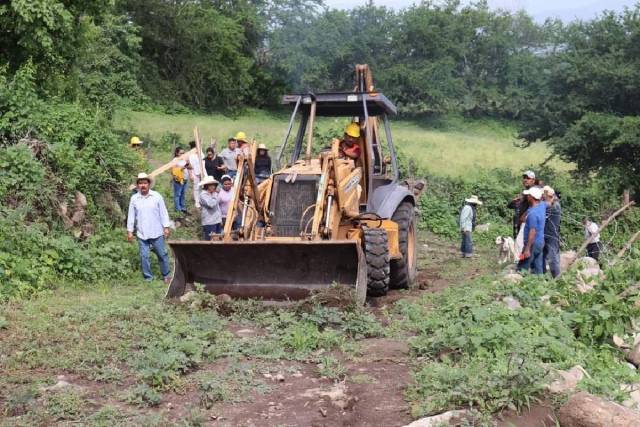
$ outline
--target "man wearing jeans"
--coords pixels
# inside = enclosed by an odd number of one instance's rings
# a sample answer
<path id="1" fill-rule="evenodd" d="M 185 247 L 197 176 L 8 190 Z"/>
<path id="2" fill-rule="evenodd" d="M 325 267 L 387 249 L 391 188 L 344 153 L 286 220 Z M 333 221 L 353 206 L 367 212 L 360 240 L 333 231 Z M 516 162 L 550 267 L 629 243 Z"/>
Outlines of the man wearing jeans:
<path id="1" fill-rule="evenodd" d="M 472 242 L 471 233 L 475 227 L 476 217 L 476 207 L 483 204 L 476 195 L 472 195 L 469 199 L 465 199 L 465 204 L 461 211 L 458 221 L 461 233 L 461 242 L 460 252 L 463 258 L 472 258 L 473 247 Z"/>
<path id="2" fill-rule="evenodd" d="M 545 231 L 545 244 L 543 254 L 543 269 L 545 263 L 548 263 L 549 269 L 552 277 L 557 278 L 561 271 L 560 252 L 559 248 L 561 216 L 561 207 L 555 192 L 550 186 L 544 186 L 542 201 L 547 204 L 546 212 Z"/>
<path id="3" fill-rule="evenodd" d="M 142 271 L 145 281 L 153 281 L 150 258 L 150 249 L 152 246 L 158 258 L 160 268 L 165 284 L 169 284 L 170 278 L 169 256 L 165 247 L 165 239 L 169 237 L 169 216 L 162 195 L 150 189 L 154 186 L 154 179 L 146 174 L 141 172 L 135 181 L 139 192 L 131 196 L 127 220 L 127 235 L 129 242 L 133 242 L 134 224 L 137 228 L 137 237 L 142 267 Z"/>
<path id="4" fill-rule="evenodd" d="M 542 188 L 536 186 L 524 191 L 523 194 L 527 197 L 530 208 L 528 209 L 526 221 L 524 227 L 524 249 L 517 267 L 517 271 L 531 271 L 531 273 L 540 275 L 544 274 L 543 257 L 546 214 L 547 203 L 541 203 L 541 199 L 543 194 Z"/>

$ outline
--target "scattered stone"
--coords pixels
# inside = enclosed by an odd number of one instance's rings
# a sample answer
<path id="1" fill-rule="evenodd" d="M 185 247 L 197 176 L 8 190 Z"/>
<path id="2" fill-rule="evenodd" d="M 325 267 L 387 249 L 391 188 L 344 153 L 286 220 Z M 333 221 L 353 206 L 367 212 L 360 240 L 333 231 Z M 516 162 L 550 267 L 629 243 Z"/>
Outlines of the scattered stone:
<path id="1" fill-rule="evenodd" d="M 459 411 L 450 411 L 445 413 L 433 416 L 420 419 L 415 421 L 403 427 L 434 427 L 446 424 L 448 425 L 448 423 L 452 418 L 461 416 Z"/>
<path id="2" fill-rule="evenodd" d="M 235 332 L 239 335 L 250 335 L 255 333 L 255 331 L 251 329 L 242 329 Z"/>
<path id="3" fill-rule="evenodd" d="M 195 309 L 199 309 L 202 308 L 202 301 L 200 300 L 195 300 L 191 303 L 191 307 Z"/>
<path id="4" fill-rule="evenodd" d="M 47 387 L 40 387 L 39 390 L 43 392 L 53 391 L 72 386 L 72 384 L 63 380 L 59 380 L 57 383 L 51 386 Z M 60 376 L 63 377 L 64 379 L 64 376 Z"/>
<path id="5" fill-rule="evenodd" d="M 323 408 L 319 408 L 319 411 L 323 417 L 327 417 L 327 411 Z"/>
<path id="6" fill-rule="evenodd" d="M 626 364 L 630 369 L 637 370 L 636 366 L 631 363 L 626 363 Z"/>
<path id="7" fill-rule="evenodd" d="M 429 286 L 428 282 L 424 281 L 421 281 L 419 284 L 419 290 L 426 290 L 430 287 Z"/>
<path id="8" fill-rule="evenodd" d="M 613 337 L 613 341 L 615 345 L 619 348 L 629 348 L 630 346 L 620 337 L 616 334 L 614 334 Z"/>
<path id="9" fill-rule="evenodd" d="M 189 301 L 197 295 L 197 293 L 193 291 L 190 291 L 188 292 L 179 298 L 180 302 L 185 303 Z"/>
<path id="10" fill-rule="evenodd" d="M 517 273 L 511 273 L 513 274 L 508 274 L 504 276 L 505 278 L 506 279 L 511 281 L 515 283 L 520 282 L 523 278 L 523 276 Z"/>
<path id="11" fill-rule="evenodd" d="M 216 298 L 218 302 L 228 302 L 232 301 L 232 298 L 227 294 L 221 294 L 216 297 Z"/>
<path id="12" fill-rule="evenodd" d="M 625 357 L 626 360 L 631 363 L 636 367 L 640 366 L 640 343 L 639 343 L 634 346 L 634 347 Z"/>
<path id="13" fill-rule="evenodd" d="M 267 373 L 268 374 L 263 374 L 264 378 L 267 379 L 273 379 L 273 376 L 271 374 Z"/>
<path id="14" fill-rule="evenodd" d="M 349 396 L 342 406 L 342 409 L 345 410 L 353 410 L 353 409 L 355 405 L 359 400 L 357 396 Z"/>
<path id="15" fill-rule="evenodd" d="M 57 378 L 58 381 L 66 380 L 64 379 L 66 378 L 65 375 L 58 375 Z"/>
<path id="16" fill-rule="evenodd" d="M 512 311 L 522 307 L 521 306 L 518 300 L 511 296 L 507 296 L 502 299 L 502 300 L 506 305 L 507 309 Z"/>
<path id="17" fill-rule="evenodd" d="M 302 395 L 303 397 L 314 398 L 318 396 L 321 397 L 328 397 L 333 404 L 340 409 L 345 409 L 345 407 L 348 402 L 348 397 L 346 394 L 347 387 L 343 382 L 335 384 L 328 390 L 320 388 L 309 389 L 305 391 Z M 356 401 L 351 401 L 354 403 Z"/>
<path id="18" fill-rule="evenodd" d="M 576 365 L 568 371 L 559 370 L 555 373 L 561 377 L 561 378 L 554 381 L 548 386 L 549 392 L 556 394 L 562 394 L 575 391 L 577 385 L 585 376 L 590 377 L 581 365 Z"/>
<path id="19" fill-rule="evenodd" d="M 171 402 L 168 402 L 166 406 L 167 408 L 171 409 L 173 405 Z"/>
<path id="20" fill-rule="evenodd" d="M 269 402 L 268 405 L 271 406 L 275 406 L 275 402 Z"/>
<path id="21" fill-rule="evenodd" d="M 597 397 L 585 392 L 579 392 L 570 398 L 565 404 L 557 413 L 557 418 L 561 426 L 566 427 L 634 427 L 640 425 L 640 412 L 635 410 L 630 409 L 613 402 L 606 402 Z"/>
<path id="22" fill-rule="evenodd" d="M 297 372 L 291 375 L 294 377 L 299 378 L 303 377 L 303 374 L 299 372 Z"/>
<path id="23" fill-rule="evenodd" d="M 278 382 L 283 382 L 285 381 L 285 377 L 281 374 L 277 374 L 275 377 L 275 380 Z"/>
<path id="24" fill-rule="evenodd" d="M 628 385 L 620 385 L 621 390 L 629 393 L 629 399 L 622 403 L 625 406 L 631 408 L 636 409 L 640 407 L 640 384 L 635 384 L 630 386 Z"/>

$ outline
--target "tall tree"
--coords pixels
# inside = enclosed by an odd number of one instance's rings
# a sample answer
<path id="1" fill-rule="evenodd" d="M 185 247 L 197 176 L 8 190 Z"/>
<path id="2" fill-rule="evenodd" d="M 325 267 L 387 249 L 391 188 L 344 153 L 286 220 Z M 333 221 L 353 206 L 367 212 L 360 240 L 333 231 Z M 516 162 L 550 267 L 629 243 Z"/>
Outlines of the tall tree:
<path id="1" fill-rule="evenodd" d="M 607 168 L 616 169 L 621 185 L 640 186 L 640 159 L 637 154 L 640 135 L 640 82 L 640 4 L 633 10 L 627 10 L 621 13 L 607 13 L 595 20 L 570 24 L 563 33 L 565 41 L 555 53 L 542 60 L 545 66 L 543 83 L 539 92 L 532 94 L 530 105 L 523 113 L 520 134 L 527 142 L 546 141 L 552 146 L 555 154 L 568 161 L 575 162 L 580 172 L 602 172 Z"/>

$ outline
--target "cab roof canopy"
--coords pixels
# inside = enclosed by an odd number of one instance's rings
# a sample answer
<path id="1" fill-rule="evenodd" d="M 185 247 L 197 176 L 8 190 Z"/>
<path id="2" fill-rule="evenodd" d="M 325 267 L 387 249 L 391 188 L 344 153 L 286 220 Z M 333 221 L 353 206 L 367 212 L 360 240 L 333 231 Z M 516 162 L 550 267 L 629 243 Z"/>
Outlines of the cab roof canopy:
<path id="1" fill-rule="evenodd" d="M 304 94 L 284 95 L 282 102 L 283 105 L 287 105 L 293 109 L 296 105 L 299 98 L 301 101 L 299 109 L 304 113 L 309 114 L 311 106 L 312 100 L 315 96 L 316 104 L 316 116 L 339 117 L 347 117 L 364 116 L 363 103 L 363 99 L 365 100 L 369 116 L 379 116 L 385 113 L 388 115 L 393 115 L 397 114 L 397 108 L 382 93 L 376 92 L 363 92 L 361 93 L 351 92 L 345 93 L 332 93 Z"/>

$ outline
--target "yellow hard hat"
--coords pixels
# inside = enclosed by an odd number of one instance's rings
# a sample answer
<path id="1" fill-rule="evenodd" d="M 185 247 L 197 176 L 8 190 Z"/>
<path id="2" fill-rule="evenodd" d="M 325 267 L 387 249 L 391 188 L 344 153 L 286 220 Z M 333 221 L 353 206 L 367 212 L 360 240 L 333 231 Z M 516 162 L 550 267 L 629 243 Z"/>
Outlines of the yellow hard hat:
<path id="1" fill-rule="evenodd" d="M 352 121 L 345 129 L 345 133 L 350 136 L 356 138 L 360 137 L 360 128 L 358 124 L 353 122 Z"/>
<path id="2" fill-rule="evenodd" d="M 133 136 L 130 140 L 130 144 L 133 145 L 138 145 L 142 144 L 142 142 L 137 136 Z"/>
<path id="3" fill-rule="evenodd" d="M 243 132 L 238 132 L 235 138 L 237 140 L 246 140 L 247 137 L 245 133 Z"/>

